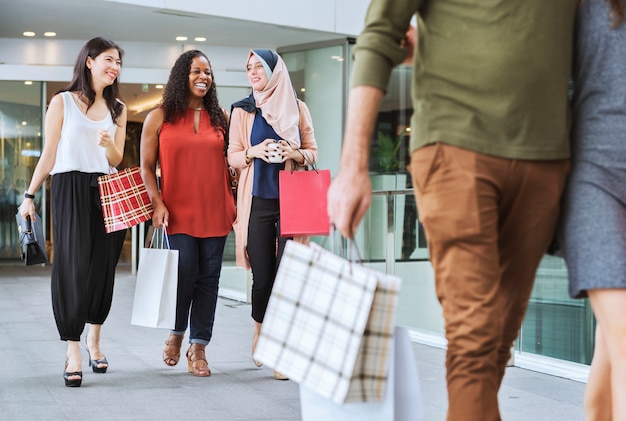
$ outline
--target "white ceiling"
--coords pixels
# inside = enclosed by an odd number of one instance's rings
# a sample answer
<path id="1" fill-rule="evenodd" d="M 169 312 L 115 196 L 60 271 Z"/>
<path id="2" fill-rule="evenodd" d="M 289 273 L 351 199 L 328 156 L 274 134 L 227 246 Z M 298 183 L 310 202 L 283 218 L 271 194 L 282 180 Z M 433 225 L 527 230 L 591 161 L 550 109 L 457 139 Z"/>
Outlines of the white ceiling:
<path id="1" fill-rule="evenodd" d="M 196 15 L 168 10 L 137 6 L 102 0 L 0 0 L 0 46 L 2 38 L 22 39 L 24 31 L 36 32 L 36 38 L 42 39 L 45 31 L 53 31 L 57 33 L 57 39 L 86 41 L 96 36 L 109 37 L 122 45 L 127 42 L 175 43 L 176 35 L 187 35 L 192 41 L 194 37 L 202 36 L 208 39 L 204 42 L 193 42 L 194 45 L 215 45 L 231 47 L 258 48 L 271 48 L 337 39 L 342 36 L 336 33 L 315 31 L 242 20 L 203 15 Z M 132 109 L 134 105 L 147 102 L 156 103 L 161 92 L 144 92 L 140 84 L 122 84 L 122 94 L 127 105 Z M 64 85 L 66 83 L 49 83 L 48 98 Z M 128 117 L 135 121 L 144 119 L 146 112 Z"/>
<path id="2" fill-rule="evenodd" d="M 0 38 L 21 38 L 24 31 L 34 31 L 40 39 L 45 31 L 55 31 L 59 39 L 87 40 L 96 36 L 106 36 L 118 42 L 128 41 L 173 43 L 177 35 L 186 35 L 190 37 L 202 36 L 207 38 L 206 45 L 233 46 L 251 48 L 257 47 L 268 48 L 334 39 L 339 38 L 337 33 L 315 31 L 248 21 L 138 6 L 100 0 L 0 0 Z"/>

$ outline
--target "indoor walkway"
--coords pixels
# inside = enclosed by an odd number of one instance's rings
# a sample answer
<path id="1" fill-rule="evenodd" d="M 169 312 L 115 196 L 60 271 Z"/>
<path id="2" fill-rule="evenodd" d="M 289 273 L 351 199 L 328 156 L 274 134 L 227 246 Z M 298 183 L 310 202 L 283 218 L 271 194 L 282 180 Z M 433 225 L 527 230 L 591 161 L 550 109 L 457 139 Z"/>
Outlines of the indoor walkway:
<path id="1" fill-rule="evenodd" d="M 64 387 L 62 376 L 65 346 L 58 338 L 50 304 L 49 267 L 31 267 L 0 264 L 0 417 L 3 421 L 44 420 L 157 420 L 178 421 L 198 419 L 216 421 L 259 420 L 300 420 L 298 385 L 291 381 L 276 381 L 269 368 L 256 368 L 252 362 L 250 352 L 252 333 L 250 305 L 223 299 L 218 304 L 213 340 L 207 348 L 207 356 L 213 375 L 208 378 L 197 378 L 188 374 L 184 354 L 176 367 L 171 368 L 162 363 L 161 354 L 168 331 L 133 326 L 129 324 L 135 279 L 128 266 L 119 267 L 112 310 L 103 330 L 102 348 L 111 364 L 106 374 L 94 374 L 87 365 L 87 353 L 83 352 L 83 385 L 79 388 Z M 499 395 L 503 421 L 582 421 L 582 401 L 584 384 L 513 367 L 508 369 Z M 415 357 L 417 361 L 427 421 L 445 420 L 446 404 L 444 350 L 415 344 Z"/>

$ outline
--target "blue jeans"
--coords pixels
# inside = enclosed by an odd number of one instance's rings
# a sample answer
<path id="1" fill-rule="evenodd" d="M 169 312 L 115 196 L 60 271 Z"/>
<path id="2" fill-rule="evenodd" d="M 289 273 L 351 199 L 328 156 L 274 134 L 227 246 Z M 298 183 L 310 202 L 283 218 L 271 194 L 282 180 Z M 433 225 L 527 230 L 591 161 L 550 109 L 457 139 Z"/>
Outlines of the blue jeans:
<path id="1" fill-rule="evenodd" d="M 176 318 L 174 333 L 183 335 L 189 324 L 190 328 L 190 338 L 189 343 L 195 343 L 207 345 L 211 339 L 218 295 L 219 279 L 221 271 L 226 236 L 222 237 L 197 238 L 184 234 L 168 235 L 171 248 L 179 251 L 178 282 Z"/>

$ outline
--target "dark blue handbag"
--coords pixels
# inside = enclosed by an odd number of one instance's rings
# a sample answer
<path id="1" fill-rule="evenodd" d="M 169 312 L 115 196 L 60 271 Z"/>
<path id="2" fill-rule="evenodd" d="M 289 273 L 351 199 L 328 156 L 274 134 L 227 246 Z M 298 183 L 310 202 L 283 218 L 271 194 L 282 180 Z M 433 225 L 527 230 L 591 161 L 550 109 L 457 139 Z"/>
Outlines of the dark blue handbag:
<path id="1" fill-rule="evenodd" d="M 47 255 L 41 222 L 41 218 L 36 213 L 35 218 L 36 218 L 35 223 L 32 223 L 29 215 L 25 220 L 18 212 L 16 217 L 22 250 L 22 260 L 24 260 L 26 265 L 31 265 L 47 263 Z"/>

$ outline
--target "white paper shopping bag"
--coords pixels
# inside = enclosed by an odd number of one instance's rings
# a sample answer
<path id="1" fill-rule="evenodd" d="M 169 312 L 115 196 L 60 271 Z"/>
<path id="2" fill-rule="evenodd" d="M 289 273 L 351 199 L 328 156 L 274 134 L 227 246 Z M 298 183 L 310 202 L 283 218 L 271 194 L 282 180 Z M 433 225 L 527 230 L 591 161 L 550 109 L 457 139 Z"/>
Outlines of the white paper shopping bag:
<path id="1" fill-rule="evenodd" d="M 140 255 L 131 320 L 131 324 L 146 327 L 170 329 L 174 329 L 175 325 L 178 275 L 178 265 L 179 251 L 169 249 L 169 243 L 167 248 L 163 249 L 157 248 L 142 248 Z"/>
<path id="2" fill-rule="evenodd" d="M 396 327 L 393 344 L 392 356 L 389 361 L 389 374 L 384 402 L 337 403 L 300 384 L 300 400 L 302 421 L 336 420 L 347 421 L 425 421 L 425 417 L 416 364 L 412 347 L 406 328 Z"/>

